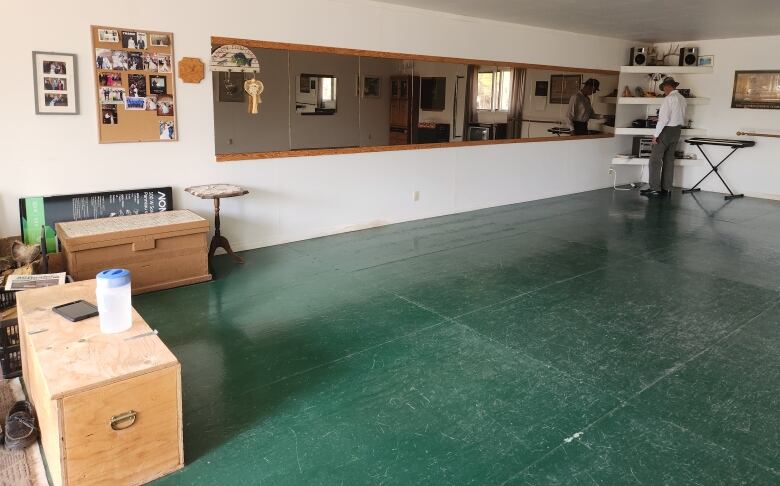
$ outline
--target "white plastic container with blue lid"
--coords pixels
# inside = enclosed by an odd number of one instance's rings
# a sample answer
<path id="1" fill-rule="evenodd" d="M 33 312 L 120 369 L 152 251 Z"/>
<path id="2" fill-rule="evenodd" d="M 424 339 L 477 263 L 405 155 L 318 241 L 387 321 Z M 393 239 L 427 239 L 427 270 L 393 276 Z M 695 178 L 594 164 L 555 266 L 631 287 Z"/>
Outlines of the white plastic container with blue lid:
<path id="1" fill-rule="evenodd" d="M 99 315 L 100 328 L 102 333 L 117 333 L 125 331 L 132 327 L 131 280 L 130 271 L 125 269 L 110 269 L 99 272 L 96 277 L 97 284 L 96 289 L 97 304 Z"/>

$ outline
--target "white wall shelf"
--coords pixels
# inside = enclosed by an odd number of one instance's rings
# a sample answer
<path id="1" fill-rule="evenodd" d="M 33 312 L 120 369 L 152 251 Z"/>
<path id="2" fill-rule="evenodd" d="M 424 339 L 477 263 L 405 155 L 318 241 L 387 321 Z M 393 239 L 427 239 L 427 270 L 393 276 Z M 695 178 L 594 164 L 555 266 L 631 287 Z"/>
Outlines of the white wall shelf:
<path id="1" fill-rule="evenodd" d="M 612 133 L 616 135 L 631 135 L 638 136 L 642 135 L 653 136 L 655 129 L 651 128 L 625 128 L 617 127 L 619 128 L 603 125 L 603 131 L 607 133 Z M 707 131 L 705 129 L 695 128 L 690 129 L 682 129 L 681 134 L 686 136 L 697 135 L 706 135 Z"/>
<path id="2" fill-rule="evenodd" d="M 634 157 L 628 158 L 620 157 L 612 158 L 611 165 L 645 166 L 649 164 L 649 158 L 640 158 Z M 704 160 L 694 159 L 675 159 L 675 166 L 704 166 Z"/>
<path id="3" fill-rule="evenodd" d="M 657 107 L 663 103 L 663 97 L 630 97 L 614 96 L 601 98 L 603 103 L 617 105 L 615 124 L 618 128 L 604 126 L 603 131 L 617 135 L 634 136 L 653 136 L 655 129 L 651 128 L 628 128 L 635 119 L 644 119 L 651 112 L 655 112 Z M 637 86 L 645 86 L 648 80 L 647 73 L 662 73 L 671 75 L 713 74 L 713 67 L 683 66 L 621 66 L 618 84 L 619 88 L 627 86 L 632 90 Z M 683 129 L 681 135 L 686 136 L 699 136 L 708 134 L 706 129 L 698 126 L 695 128 Z M 698 105 L 708 105 L 711 100 L 706 97 L 686 98 L 690 107 Z M 696 117 L 692 117 L 695 125 L 700 125 L 696 121 Z"/>
<path id="4" fill-rule="evenodd" d="M 620 73 L 649 74 L 654 73 L 675 74 L 713 74 L 713 67 L 685 66 L 620 66 Z"/>
<path id="5" fill-rule="evenodd" d="M 662 104 L 664 97 L 603 97 L 601 102 L 609 104 L 632 105 L 658 105 Z M 705 97 L 686 98 L 686 100 L 688 105 L 704 105 L 709 104 L 710 99 Z"/>

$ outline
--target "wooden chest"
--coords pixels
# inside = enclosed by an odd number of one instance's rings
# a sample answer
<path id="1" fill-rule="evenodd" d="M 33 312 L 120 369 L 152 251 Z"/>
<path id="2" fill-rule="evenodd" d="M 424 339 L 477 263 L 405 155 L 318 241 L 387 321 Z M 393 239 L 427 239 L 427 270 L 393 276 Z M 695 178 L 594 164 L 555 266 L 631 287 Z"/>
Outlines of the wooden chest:
<path id="1" fill-rule="evenodd" d="M 208 268 L 208 254 L 207 235 L 210 227 L 206 220 L 188 210 L 175 211 L 60 223 L 55 226 L 65 256 L 67 271 L 75 281 L 93 279 L 100 271 L 111 268 L 125 268 L 131 271 L 133 294 L 142 293 L 211 280 Z"/>
<path id="2" fill-rule="evenodd" d="M 98 316 L 75 323 L 68 321 L 51 311 L 53 306 L 81 299 L 95 303 L 95 280 L 59 286 L 25 291 L 18 294 L 18 311 L 24 379 L 28 394 L 36 410 L 40 426 L 42 444 L 51 478 L 55 485 L 110 484 L 115 485 L 142 484 L 183 467 L 180 365 L 175 357 L 134 310 L 131 330 L 111 335 L 100 333 Z"/>

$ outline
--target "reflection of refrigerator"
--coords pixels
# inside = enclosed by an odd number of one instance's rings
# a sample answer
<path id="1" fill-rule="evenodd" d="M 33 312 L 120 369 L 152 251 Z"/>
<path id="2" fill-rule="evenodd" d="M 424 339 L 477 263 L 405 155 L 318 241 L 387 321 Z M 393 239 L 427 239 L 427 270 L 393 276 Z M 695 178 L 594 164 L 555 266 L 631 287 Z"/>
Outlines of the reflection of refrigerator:
<path id="1" fill-rule="evenodd" d="M 390 134 L 389 141 L 390 145 L 403 145 L 412 143 L 412 137 L 413 127 L 416 127 L 419 119 L 419 92 L 412 87 L 419 85 L 419 77 L 413 76 L 400 75 L 391 77 L 390 109 Z"/>

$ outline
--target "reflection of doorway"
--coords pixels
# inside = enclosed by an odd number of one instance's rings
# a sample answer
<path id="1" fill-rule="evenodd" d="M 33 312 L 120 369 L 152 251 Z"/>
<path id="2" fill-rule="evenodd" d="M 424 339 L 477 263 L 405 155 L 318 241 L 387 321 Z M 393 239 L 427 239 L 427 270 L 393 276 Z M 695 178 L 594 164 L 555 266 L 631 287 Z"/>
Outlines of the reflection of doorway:
<path id="1" fill-rule="evenodd" d="M 420 77 L 400 75 L 402 76 L 391 76 L 390 123 L 390 130 L 389 141 L 390 145 L 403 145 L 412 143 L 412 129 L 417 125 L 419 118 L 419 90 L 412 89 L 419 81 Z"/>
<path id="2" fill-rule="evenodd" d="M 302 74 L 298 78 L 298 89 L 296 95 L 296 112 L 302 115 L 331 115 L 335 114 L 337 106 L 337 79 L 334 75 Z"/>

